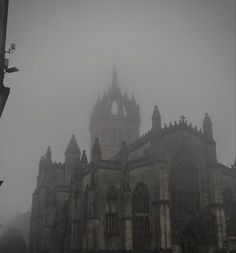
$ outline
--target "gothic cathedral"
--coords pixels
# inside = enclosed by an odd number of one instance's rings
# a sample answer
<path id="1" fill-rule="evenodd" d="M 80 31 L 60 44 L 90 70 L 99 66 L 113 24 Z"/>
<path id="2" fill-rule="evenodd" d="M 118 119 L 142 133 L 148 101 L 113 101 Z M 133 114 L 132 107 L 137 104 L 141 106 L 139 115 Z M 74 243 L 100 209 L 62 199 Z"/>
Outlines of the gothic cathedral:
<path id="1" fill-rule="evenodd" d="M 140 118 L 139 107 L 134 98 L 124 94 L 118 84 L 116 68 L 114 68 L 111 85 L 94 107 L 89 127 L 91 148 L 88 161 L 86 151 L 81 151 L 73 134 L 65 152 L 65 160 L 63 164 L 52 162 L 50 146 L 40 161 L 36 188 L 33 194 L 31 214 L 30 239 L 30 253 L 71 253 L 94 252 L 154 252 L 195 253 L 236 252 L 236 166 L 228 167 L 217 161 L 216 146 L 214 139 L 211 119 L 206 112 L 201 130 L 186 122 L 184 115 L 179 121 L 162 126 L 160 110 L 155 105 L 152 116 L 152 128 L 144 136 L 139 136 Z"/>

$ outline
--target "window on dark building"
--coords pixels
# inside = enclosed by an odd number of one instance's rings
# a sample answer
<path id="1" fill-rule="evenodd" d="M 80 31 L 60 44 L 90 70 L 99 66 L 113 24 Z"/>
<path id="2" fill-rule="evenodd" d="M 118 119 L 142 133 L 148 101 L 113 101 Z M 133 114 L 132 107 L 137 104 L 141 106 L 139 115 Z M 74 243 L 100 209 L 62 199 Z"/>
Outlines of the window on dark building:
<path id="1" fill-rule="evenodd" d="M 134 225 L 134 231 L 138 231 L 140 232 L 145 231 L 149 231 L 150 230 L 149 211 L 149 197 L 147 189 L 145 185 L 141 183 L 137 185 L 134 191 L 133 198 L 133 205 Z"/>
<path id="2" fill-rule="evenodd" d="M 106 212 L 105 217 L 105 229 L 106 233 L 118 233 L 118 208 L 119 200 L 117 191 L 114 187 L 110 187 L 107 192 L 105 210 Z"/>
<path id="3" fill-rule="evenodd" d="M 192 155 L 186 147 L 181 147 L 172 161 L 170 173 L 170 182 L 172 215 L 179 215 L 177 214 L 186 215 L 190 215 L 190 216 L 194 215 L 196 211 L 199 211 L 200 207 L 199 182 L 198 170 L 196 162 Z"/>

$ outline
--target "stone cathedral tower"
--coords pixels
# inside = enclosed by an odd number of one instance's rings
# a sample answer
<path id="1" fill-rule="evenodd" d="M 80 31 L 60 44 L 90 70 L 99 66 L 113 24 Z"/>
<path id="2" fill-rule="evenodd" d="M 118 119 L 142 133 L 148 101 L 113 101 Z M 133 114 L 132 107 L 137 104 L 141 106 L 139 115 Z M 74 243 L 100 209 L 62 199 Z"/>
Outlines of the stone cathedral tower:
<path id="1" fill-rule="evenodd" d="M 109 159 L 116 154 L 120 149 L 122 141 L 125 140 L 127 144 L 133 143 L 134 141 L 138 139 L 139 135 L 140 120 L 139 105 L 135 101 L 134 96 L 129 100 L 127 93 L 122 94 L 120 87 L 118 85 L 117 73 L 116 66 L 114 65 L 112 77 L 112 83 L 108 89 L 108 91 L 105 91 L 101 99 L 99 98 L 95 106 L 91 115 L 90 126 L 90 152 L 92 149 L 92 147 L 96 138 L 98 138 L 101 146 L 103 159 Z"/>

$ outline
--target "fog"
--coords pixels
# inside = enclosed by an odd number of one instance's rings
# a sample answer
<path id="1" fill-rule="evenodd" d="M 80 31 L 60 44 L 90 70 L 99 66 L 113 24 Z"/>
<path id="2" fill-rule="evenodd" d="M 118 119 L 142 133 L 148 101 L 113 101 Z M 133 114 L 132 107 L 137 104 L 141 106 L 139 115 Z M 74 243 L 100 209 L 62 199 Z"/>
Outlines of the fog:
<path id="1" fill-rule="evenodd" d="M 16 43 L 16 52 L 9 56 L 11 66 L 16 66 L 21 72 L 6 75 L 5 85 L 11 87 L 11 92 L 0 122 L 0 177 L 4 182 L 0 189 L 0 224 L 16 215 L 30 209 L 33 192 L 36 182 L 40 157 L 46 152 L 47 145 L 51 145 L 53 160 L 64 161 L 64 152 L 72 134 L 75 134 L 80 148 L 89 151 L 89 121 L 93 106 L 97 99 L 111 83 L 111 76 L 114 60 L 117 66 L 119 86 L 130 95 L 134 94 L 136 101 L 140 104 L 141 120 L 141 135 L 150 129 L 153 106 L 157 104 L 162 115 L 162 124 L 180 120 L 180 115 L 185 115 L 186 119 L 201 128 L 205 111 L 209 113 L 213 123 L 214 137 L 217 143 L 217 153 L 219 162 L 229 166 L 233 163 L 235 155 L 235 0 L 159 0 L 155 1 L 123 0 L 10 0 L 8 20 L 7 47 L 12 42 Z"/>

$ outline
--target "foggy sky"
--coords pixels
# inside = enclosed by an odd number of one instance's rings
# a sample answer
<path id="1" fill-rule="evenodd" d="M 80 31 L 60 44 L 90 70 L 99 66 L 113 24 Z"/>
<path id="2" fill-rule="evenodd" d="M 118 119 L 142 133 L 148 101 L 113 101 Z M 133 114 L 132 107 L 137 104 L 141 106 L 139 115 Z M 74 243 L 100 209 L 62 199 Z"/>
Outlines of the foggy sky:
<path id="1" fill-rule="evenodd" d="M 233 163 L 235 152 L 235 0 L 164 0 L 160 1 L 118 0 L 10 0 L 8 22 L 7 46 L 12 42 L 16 43 L 16 53 L 10 56 L 10 65 L 18 67 L 21 71 L 7 76 L 4 84 L 11 87 L 11 92 L 0 122 L 0 178 L 6 180 L 0 189 L 0 224 L 17 214 L 30 209 L 33 191 L 35 187 L 40 157 L 46 152 L 47 145 L 51 145 L 53 160 L 64 161 L 64 152 L 72 134 L 75 134 L 80 148 L 89 151 L 89 121 L 92 108 L 98 97 L 111 84 L 111 73 L 115 54 L 119 85 L 132 96 L 132 92 L 140 106 L 141 116 L 141 135 L 151 127 L 151 116 L 154 104 L 158 104 L 162 117 L 162 124 L 179 119 L 184 114 L 189 122 L 201 127 L 205 111 L 208 112 L 213 122 L 214 137 L 217 143 L 217 155 L 220 162 L 229 166 Z"/>

